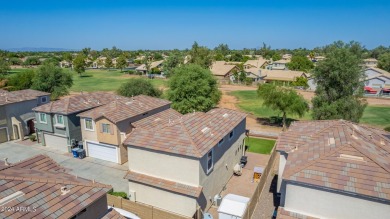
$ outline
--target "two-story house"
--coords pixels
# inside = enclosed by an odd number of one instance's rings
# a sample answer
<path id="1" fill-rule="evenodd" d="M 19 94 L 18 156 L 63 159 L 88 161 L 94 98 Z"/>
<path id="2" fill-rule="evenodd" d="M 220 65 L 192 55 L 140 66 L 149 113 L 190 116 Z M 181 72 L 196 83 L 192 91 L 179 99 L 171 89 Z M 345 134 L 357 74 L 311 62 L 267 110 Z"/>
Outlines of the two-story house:
<path id="1" fill-rule="evenodd" d="M 79 95 L 68 97 L 39 106 L 34 108 L 35 113 L 37 134 L 38 140 L 42 145 L 55 148 L 63 152 L 71 152 L 71 148 L 72 142 L 82 140 L 80 125 L 80 119 L 76 115 L 82 112 L 96 107 L 101 106 L 124 97 L 105 92 L 95 92 L 91 93 L 83 93 Z"/>
<path id="2" fill-rule="evenodd" d="M 32 110 L 33 108 L 46 103 L 50 102 L 50 94 L 45 92 L 28 89 L 26 90 L 22 90 L 9 92 L 4 90 L 0 90 L 0 143 L 5 142 L 11 140 L 24 139 L 24 137 L 30 134 L 35 133 L 35 116 Z"/>
<path id="3" fill-rule="evenodd" d="M 365 69 L 365 74 L 366 78 L 364 80 L 365 85 L 365 89 L 371 91 L 370 93 L 377 94 L 385 94 L 385 93 L 389 95 L 390 91 L 390 73 L 382 69 L 372 67 Z"/>
<path id="4" fill-rule="evenodd" d="M 239 163 L 244 145 L 246 118 L 246 114 L 228 109 L 216 108 L 206 113 L 198 112 L 192 113 L 173 119 L 169 117 L 159 118 L 159 124 L 150 126 L 150 117 L 148 122 L 139 121 L 136 128 L 132 131 L 124 143 L 128 148 L 128 158 L 129 170 L 125 178 L 129 180 L 129 200 L 146 204 L 192 218 L 198 208 L 204 209 L 211 206 L 214 196 L 220 193 L 232 175 L 234 166 Z"/>
<path id="5" fill-rule="evenodd" d="M 81 113 L 76 116 L 80 117 L 81 125 L 82 139 L 84 143 L 84 147 L 88 156 L 96 158 L 121 164 L 125 163 L 127 160 L 127 148 L 122 144 L 126 137 L 132 130 L 134 128 L 133 123 L 137 121 L 155 114 L 169 109 L 171 102 L 162 99 L 141 95 L 130 98 L 123 97 L 110 103 Z"/>
<path id="6" fill-rule="evenodd" d="M 275 61 L 272 63 L 271 68 L 273 70 L 286 70 L 288 69 L 287 65 L 290 61 L 291 60 L 280 59 L 282 60 Z"/>
<path id="7" fill-rule="evenodd" d="M 305 121 L 295 122 L 290 126 L 288 131 L 284 132 L 277 141 L 276 149 L 280 154 L 279 164 L 278 183 L 277 189 L 281 196 L 278 218 L 331 218 L 354 219 L 379 218 L 389 218 L 390 212 L 390 133 L 382 130 L 365 126 L 342 120 L 324 120 L 322 121 Z"/>

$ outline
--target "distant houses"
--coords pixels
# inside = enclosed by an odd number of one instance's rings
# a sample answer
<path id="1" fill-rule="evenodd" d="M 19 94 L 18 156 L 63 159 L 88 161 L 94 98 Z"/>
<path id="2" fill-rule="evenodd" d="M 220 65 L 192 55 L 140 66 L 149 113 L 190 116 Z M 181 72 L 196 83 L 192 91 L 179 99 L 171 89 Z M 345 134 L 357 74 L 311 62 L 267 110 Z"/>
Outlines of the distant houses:
<path id="1" fill-rule="evenodd" d="M 364 89 L 366 94 L 375 95 L 383 95 L 390 96 L 390 73 L 384 70 L 378 68 L 372 67 L 365 69 L 365 74 L 366 78 L 364 82 L 365 83 L 365 87 Z"/>

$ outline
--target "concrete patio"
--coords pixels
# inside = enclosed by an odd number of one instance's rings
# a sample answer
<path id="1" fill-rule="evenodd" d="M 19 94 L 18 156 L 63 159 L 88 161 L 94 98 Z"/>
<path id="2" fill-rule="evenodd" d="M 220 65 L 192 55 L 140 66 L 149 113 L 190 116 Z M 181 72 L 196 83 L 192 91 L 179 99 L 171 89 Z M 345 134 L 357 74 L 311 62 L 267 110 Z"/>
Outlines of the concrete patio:
<path id="1" fill-rule="evenodd" d="M 234 194 L 246 197 L 251 198 L 258 184 L 253 181 L 253 176 L 254 172 L 253 171 L 255 166 L 265 167 L 267 165 L 270 155 L 258 154 L 256 153 L 246 152 L 246 156 L 248 157 L 248 161 L 246 165 L 242 171 L 242 175 L 240 176 L 233 175 L 228 182 L 225 189 L 220 193 L 223 198 L 227 194 Z M 212 206 L 207 212 L 211 214 L 214 219 L 218 219 L 218 207 Z"/>

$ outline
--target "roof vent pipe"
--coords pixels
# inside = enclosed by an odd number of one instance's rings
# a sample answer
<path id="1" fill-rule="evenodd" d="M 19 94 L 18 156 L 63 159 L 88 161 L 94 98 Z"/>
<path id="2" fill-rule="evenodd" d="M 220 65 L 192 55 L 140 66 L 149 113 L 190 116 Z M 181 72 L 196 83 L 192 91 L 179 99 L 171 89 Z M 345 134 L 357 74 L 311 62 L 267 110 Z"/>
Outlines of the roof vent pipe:
<path id="1" fill-rule="evenodd" d="M 10 166 L 10 163 L 8 162 L 8 158 L 4 158 L 4 162 L 5 166 Z"/>

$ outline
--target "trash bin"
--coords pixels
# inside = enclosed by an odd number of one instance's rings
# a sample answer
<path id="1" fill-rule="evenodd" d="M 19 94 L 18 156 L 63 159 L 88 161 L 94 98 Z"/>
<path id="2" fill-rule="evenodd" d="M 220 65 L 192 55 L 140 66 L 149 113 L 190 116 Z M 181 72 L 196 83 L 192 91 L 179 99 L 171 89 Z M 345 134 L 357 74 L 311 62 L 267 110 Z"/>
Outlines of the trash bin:
<path id="1" fill-rule="evenodd" d="M 77 150 L 78 156 L 78 158 L 82 159 L 86 157 L 86 154 L 84 149 L 79 149 Z"/>
<path id="2" fill-rule="evenodd" d="M 79 156 L 78 153 L 79 148 L 74 148 L 73 150 L 72 148 L 72 153 L 74 158 L 77 158 Z"/>

